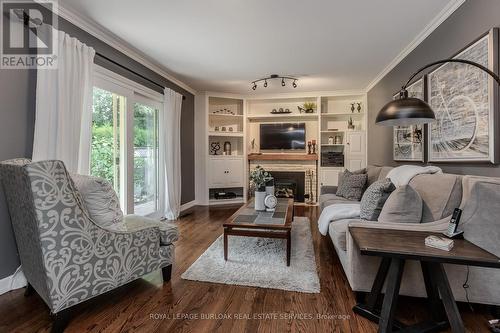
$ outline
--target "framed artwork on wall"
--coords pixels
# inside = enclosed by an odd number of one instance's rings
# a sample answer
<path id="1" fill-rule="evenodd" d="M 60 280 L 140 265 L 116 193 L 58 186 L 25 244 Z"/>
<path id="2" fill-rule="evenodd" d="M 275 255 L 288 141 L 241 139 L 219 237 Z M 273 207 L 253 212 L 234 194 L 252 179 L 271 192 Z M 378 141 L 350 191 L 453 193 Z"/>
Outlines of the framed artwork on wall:
<path id="1" fill-rule="evenodd" d="M 424 125 L 413 125 L 411 126 L 394 126 L 393 133 L 393 157 L 394 161 L 415 161 L 424 162 Z M 418 99 L 426 100 L 425 92 L 426 78 L 424 76 L 407 87 L 409 97 L 420 98 Z M 399 99 L 399 93 L 398 93 L 393 96 L 393 99 Z"/>
<path id="2" fill-rule="evenodd" d="M 436 121 L 429 124 L 427 141 L 428 145 L 428 162 L 483 162 L 498 163 L 498 154 L 495 154 L 495 148 L 498 143 L 498 88 L 491 77 L 483 71 L 470 65 L 458 63 L 447 63 L 435 69 L 428 76 L 428 102 L 436 115 Z M 498 29 L 493 29 L 457 54 L 454 58 L 471 60 L 488 68 L 498 74 Z"/>

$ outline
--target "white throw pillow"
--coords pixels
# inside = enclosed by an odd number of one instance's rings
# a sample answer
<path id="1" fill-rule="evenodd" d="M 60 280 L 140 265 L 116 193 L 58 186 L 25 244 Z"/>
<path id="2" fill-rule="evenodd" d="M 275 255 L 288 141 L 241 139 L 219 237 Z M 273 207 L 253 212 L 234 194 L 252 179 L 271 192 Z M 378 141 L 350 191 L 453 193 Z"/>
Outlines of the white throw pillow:
<path id="1" fill-rule="evenodd" d="M 120 207 L 119 200 L 111 184 L 103 178 L 73 174 L 71 176 L 76 187 L 80 193 L 91 219 L 100 226 L 105 227 L 123 221 L 123 213 Z"/>

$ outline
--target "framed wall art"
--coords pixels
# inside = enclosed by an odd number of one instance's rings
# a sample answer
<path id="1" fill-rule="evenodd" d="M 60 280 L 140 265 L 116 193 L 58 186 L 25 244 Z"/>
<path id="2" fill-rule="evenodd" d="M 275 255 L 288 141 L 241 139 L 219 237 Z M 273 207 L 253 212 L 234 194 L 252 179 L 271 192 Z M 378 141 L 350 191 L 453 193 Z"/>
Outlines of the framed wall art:
<path id="1" fill-rule="evenodd" d="M 393 135 L 393 157 L 394 161 L 415 161 L 424 162 L 424 125 L 413 125 L 411 126 L 394 126 Z M 424 76 L 407 87 L 409 97 L 419 98 L 420 99 L 425 100 L 425 90 L 426 80 Z M 399 99 L 399 92 L 393 96 L 393 99 Z"/>
<path id="2" fill-rule="evenodd" d="M 428 137 L 428 162 L 483 162 L 498 163 L 498 156 L 495 152 L 495 147 L 498 143 L 498 88 L 491 77 L 485 72 L 473 66 L 460 63 L 446 63 L 433 70 L 428 76 L 428 102 L 436 115 L 436 121 L 429 124 Z M 462 50 L 452 58 L 471 60 L 484 66 L 498 74 L 498 29 L 495 28 Z"/>

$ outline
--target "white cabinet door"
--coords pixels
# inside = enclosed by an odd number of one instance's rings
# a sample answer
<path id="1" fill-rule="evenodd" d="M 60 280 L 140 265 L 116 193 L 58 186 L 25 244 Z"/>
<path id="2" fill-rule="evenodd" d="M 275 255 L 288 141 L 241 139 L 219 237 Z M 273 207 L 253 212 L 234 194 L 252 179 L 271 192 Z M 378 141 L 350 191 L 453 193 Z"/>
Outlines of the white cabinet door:
<path id="1" fill-rule="evenodd" d="M 243 186 L 243 177 L 244 171 L 243 167 L 243 162 L 242 158 L 219 157 L 211 157 L 209 160 L 209 187 L 213 188 L 216 187 L 236 187 Z"/>
<path id="2" fill-rule="evenodd" d="M 243 159 L 232 159 L 227 161 L 227 163 L 226 167 L 227 171 L 226 182 L 227 186 L 243 186 L 243 182 L 244 166 L 242 160 Z"/>
<path id="3" fill-rule="evenodd" d="M 320 173 L 320 185 L 323 186 L 337 186 L 338 184 L 338 178 L 339 174 L 341 171 L 341 169 L 322 169 Z"/>
<path id="4" fill-rule="evenodd" d="M 364 132 L 347 132 L 347 141 L 346 139 L 347 147 L 347 155 L 365 155 L 365 137 Z"/>
<path id="5" fill-rule="evenodd" d="M 365 132 L 359 131 L 354 131 L 352 132 L 347 132 L 346 143 L 346 163 L 345 167 L 349 170 L 354 171 L 366 167 L 366 145 Z"/>
<path id="6" fill-rule="evenodd" d="M 353 171 L 361 169 L 366 167 L 366 163 L 364 157 L 358 157 L 360 158 L 353 157 L 348 159 L 348 163 L 346 167 L 347 170 Z"/>

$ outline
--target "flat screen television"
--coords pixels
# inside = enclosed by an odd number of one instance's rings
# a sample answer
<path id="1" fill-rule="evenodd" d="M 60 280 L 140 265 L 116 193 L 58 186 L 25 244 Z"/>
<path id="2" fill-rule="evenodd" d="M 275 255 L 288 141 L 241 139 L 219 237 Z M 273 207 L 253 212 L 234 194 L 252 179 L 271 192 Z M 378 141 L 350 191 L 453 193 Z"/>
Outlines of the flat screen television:
<path id="1" fill-rule="evenodd" d="M 260 124 L 260 148 L 264 150 L 294 150 L 305 149 L 305 123 L 278 123 L 276 124 Z"/>

